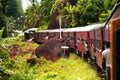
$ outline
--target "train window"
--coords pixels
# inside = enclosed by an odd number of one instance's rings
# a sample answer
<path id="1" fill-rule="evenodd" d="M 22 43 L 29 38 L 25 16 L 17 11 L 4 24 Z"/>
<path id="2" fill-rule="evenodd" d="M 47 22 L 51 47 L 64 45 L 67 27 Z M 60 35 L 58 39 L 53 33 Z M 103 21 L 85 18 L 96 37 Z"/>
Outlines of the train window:
<path id="1" fill-rule="evenodd" d="M 64 36 L 65 39 L 69 38 L 67 37 L 69 36 Z"/>
<path id="2" fill-rule="evenodd" d="M 82 42 L 84 42 L 84 39 L 81 39 Z"/>
<path id="3" fill-rule="evenodd" d="M 69 39 L 71 39 L 67 36 L 64 38 Z"/>
<path id="4" fill-rule="evenodd" d="M 90 39 L 90 45 L 93 46 L 94 44 L 94 40 L 92 39 Z"/>
<path id="5" fill-rule="evenodd" d="M 80 42 L 80 38 L 76 38 L 78 39 L 75 41 Z"/>
<path id="6" fill-rule="evenodd" d="M 96 40 L 96 49 L 100 49 L 100 40 Z"/>
<path id="7" fill-rule="evenodd" d="M 72 36 L 70 39 L 70 40 L 74 40 Z"/>

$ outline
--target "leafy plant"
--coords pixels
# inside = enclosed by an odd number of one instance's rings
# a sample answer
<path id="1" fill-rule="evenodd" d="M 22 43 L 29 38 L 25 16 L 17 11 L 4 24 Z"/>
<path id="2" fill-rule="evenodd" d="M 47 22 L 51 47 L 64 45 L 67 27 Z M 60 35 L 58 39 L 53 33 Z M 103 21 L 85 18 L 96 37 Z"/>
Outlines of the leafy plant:
<path id="1" fill-rule="evenodd" d="M 8 68 L 7 70 L 7 67 L 5 65 L 8 60 L 9 55 L 7 51 L 4 49 L 0 47 L 0 80 L 5 80 L 10 76 L 10 72 Z"/>
<path id="2" fill-rule="evenodd" d="M 5 27 L 3 27 L 0 31 L 0 38 L 2 38 L 2 35 Z"/>

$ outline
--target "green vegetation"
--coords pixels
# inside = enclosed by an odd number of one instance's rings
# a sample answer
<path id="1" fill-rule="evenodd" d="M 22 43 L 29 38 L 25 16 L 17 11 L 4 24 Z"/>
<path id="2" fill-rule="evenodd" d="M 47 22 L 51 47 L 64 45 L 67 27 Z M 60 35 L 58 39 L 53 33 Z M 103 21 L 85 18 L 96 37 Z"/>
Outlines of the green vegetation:
<path id="1" fill-rule="evenodd" d="M 17 59 L 13 59 L 9 57 L 9 54 L 5 46 L 7 44 L 19 44 L 23 50 L 27 49 L 30 45 L 29 46 L 26 42 L 25 43 L 21 37 L 16 37 L 18 38 L 9 38 L 3 39 L 1 38 L 2 41 L 0 43 L 3 43 L 1 44 L 0 45 L 0 80 L 80 80 L 78 79 L 85 80 L 101 80 L 96 71 L 85 61 L 73 53 L 71 53 L 69 58 L 62 58 L 55 62 L 47 61 L 44 57 L 38 58 L 37 59 L 35 55 L 34 57 L 36 61 L 37 62 L 35 66 L 31 67 L 30 66 L 26 61 L 30 56 L 32 52 L 33 51 L 29 51 L 23 54 L 24 53 L 20 53 L 17 57 Z M 38 45 L 34 43 L 35 44 L 32 44 L 33 47 L 37 47 Z"/>
<path id="2" fill-rule="evenodd" d="M 33 6 L 31 6 L 27 9 L 26 14 L 28 17 L 28 22 L 27 22 L 29 27 L 41 27 L 46 24 L 49 24 L 50 20 L 50 18 L 52 15 L 55 16 L 59 16 L 58 12 L 63 16 L 62 18 L 62 22 L 64 26 L 62 26 L 66 28 L 70 27 L 83 26 L 95 23 L 100 23 L 101 21 L 101 23 L 105 22 L 109 14 L 108 11 L 109 10 L 111 11 L 113 7 L 114 3 L 115 5 L 116 0 L 111 0 L 113 1 L 107 0 L 85 0 L 87 1 L 83 0 L 77 0 L 69 2 L 65 5 L 61 4 L 65 2 L 65 0 L 43 0 L 39 2 L 37 1 L 39 0 L 30 0 L 32 5 Z M 77 2 L 73 5 L 70 3 L 75 3 L 73 2 Z M 56 10 L 57 10 L 59 11 L 55 13 Z"/>
<path id="3" fill-rule="evenodd" d="M 11 74 L 10 72 L 10 77 L 8 77 L 8 80 L 78 80 L 80 78 L 82 80 L 101 80 L 99 76 L 97 74 L 95 70 L 86 62 L 80 58 L 73 54 L 70 55 L 70 58 L 66 59 L 62 58 L 56 62 L 54 63 L 51 62 L 46 60 L 43 58 L 36 59 L 37 63 L 34 67 L 30 67 L 29 64 L 26 63 L 26 60 L 29 55 L 28 54 L 24 56 L 20 56 L 16 59 L 18 60 L 9 59 L 9 60 L 6 65 L 6 66 L 12 70 L 10 70 Z"/>
<path id="4" fill-rule="evenodd" d="M 8 52 L 4 49 L 5 50 L 1 49 L 0 50 L 2 50 L 0 54 L 0 59 L 2 59 L 0 63 L 1 64 L 0 69 L 0 79 L 3 80 L 76 80 L 80 79 L 83 80 L 101 80 L 96 71 L 85 61 L 79 57 L 72 53 L 71 53 L 69 58 L 62 58 L 57 61 L 54 63 L 50 61 L 48 61 L 44 58 L 37 58 L 34 56 L 35 59 L 37 63 L 35 66 L 31 67 L 30 66 L 26 61 L 30 56 L 30 52 L 23 54 L 25 55 L 21 54 L 16 58 L 18 59 L 13 59 L 9 57 Z M 14 44 L 15 43 L 19 44 L 23 47 L 22 48 L 26 49 L 28 46 L 25 42 L 21 42 L 20 38 L 16 38 L 18 39 L 7 39 L 7 41 L 5 43 L 9 41 L 10 44 Z M 33 46 L 37 46 L 39 45 L 33 44 Z"/>
<path id="5" fill-rule="evenodd" d="M 6 11 L 6 15 L 7 17 L 11 17 L 11 16 L 15 18 L 16 19 L 22 15 L 23 15 L 22 3 L 21 0 L 8 0 L 6 6 L 7 4 Z"/>
<path id="6" fill-rule="evenodd" d="M 30 0 L 32 5 L 28 7 L 25 13 L 24 14 L 22 8 L 21 4 L 21 0 L 0 0 L 0 80 L 81 80 L 101 80 L 94 69 L 89 65 L 85 61 L 73 54 L 70 55 L 70 57 L 65 59 L 63 58 L 54 63 L 48 61 L 43 58 L 38 59 L 36 58 L 34 59 L 38 62 L 37 63 L 34 67 L 30 67 L 28 63 L 26 63 L 26 59 L 28 59 L 30 55 L 30 54 L 33 50 L 25 41 L 24 43 L 23 37 L 11 38 L 10 37 L 14 30 L 24 30 L 35 27 L 40 29 L 38 30 L 47 29 L 48 27 L 49 21 L 51 16 L 54 12 L 58 5 L 62 7 L 57 11 L 60 12 L 60 15 L 68 15 L 62 18 L 62 24 L 64 21 L 64 27 L 69 27 L 82 26 L 94 23 L 103 22 L 105 22 L 107 18 L 110 13 L 112 8 L 116 1 L 117 0 L 77 0 L 77 3 L 74 5 L 69 4 L 71 3 L 67 3 L 64 7 L 63 5 L 59 5 L 61 0 L 41 0 L 39 3 L 38 0 Z M 9 57 L 10 53 L 7 50 L 5 45 L 7 45 L 8 44 L 16 44 L 20 45 L 21 49 L 25 50 L 26 49 L 27 50 L 24 54 L 22 53 L 18 56 L 16 60 Z M 34 48 L 38 46 L 36 43 L 32 45 Z"/>
<path id="7" fill-rule="evenodd" d="M 43 69 L 41 73 L 41 76 L 36 79 L 37 80 L 76 80 L 80 78 L 82 80 L 93 80 L 97 79 L 95 80 L 100 80 L 100 79 L 96 73 L 91 66 L 86 63 L 86 62 L 75 55 L 73 53 L 72 55 L 71 53 L 70 58 L 66 59 L 62 58 L 55 63 L 49 63 L 49 64 L 48 66 L 44 65 L 42 65 L 40 70 Z"/>
<path id="8" fill-rule="evenodd" d="M 67 28 L 70 27 L 83 26 L 88 25 L 94 23 L 105 22 L 112 9 L 114 4 L 115 4 L 116 0 L 80 0 L 76 0 L 72 1 L 72 0 L 65 5 L 61 4 L 64 3 L 64 0 L 40 0 L 42 1 L 36 0 L 29 0 L 31 4 L 27 9 L 25 12 L 23 12 L 21 0 L 1 0 L 0 3 L 0 29 L 2 29 L 2 27 L 5 27 L 4 32 L 5 33 L 1 36 L 4 37 L 4 38 L 9 36 L 9 37 L 13 35 L 10 35 L 14 32 L 14 28 L 16 30 L 20 30 L 24 31 L 30 28 L 34 28 L 32 27 L 43 29 L 48 29 L 48 25 L 50 24 L 50 19 L 53 14 L 57 17 L 59 14 L 60 12 L 60 16 L 61 15 L 65 17 L 62 17 L 62 21 L 63 27 Z M 57 10 L 58 10 L 57 14 L 55 14 L 53 13 Z M 55 25 L 56 23 L 52 24 Z M 56 20 L 58 18 L 54 19 Z M 58 22 L 57 20 L 56 22 Z M 75 4 L 72 4 L 73 3 Z"/>

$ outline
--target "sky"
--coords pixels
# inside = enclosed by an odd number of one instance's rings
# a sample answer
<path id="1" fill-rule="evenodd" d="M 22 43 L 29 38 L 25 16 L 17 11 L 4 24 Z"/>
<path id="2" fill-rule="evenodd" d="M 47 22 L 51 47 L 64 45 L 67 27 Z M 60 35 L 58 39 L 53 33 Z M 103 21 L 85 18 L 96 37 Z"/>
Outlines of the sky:
<path id="1" fill-rule="evenodd" d="M 27 8 L 29 4 L 30 6 L 30 4 L 29 0 L 22 0 L 22 4 L 24 12 Z"/>
<path id="2" fill-rule="evenodd" d="M 25 11 L 30 4 L 29 0 L 21 0 L 22 2 L 23 10 Z M 37 0 L 37 2 L 40 2 L 42 0 Z"/>

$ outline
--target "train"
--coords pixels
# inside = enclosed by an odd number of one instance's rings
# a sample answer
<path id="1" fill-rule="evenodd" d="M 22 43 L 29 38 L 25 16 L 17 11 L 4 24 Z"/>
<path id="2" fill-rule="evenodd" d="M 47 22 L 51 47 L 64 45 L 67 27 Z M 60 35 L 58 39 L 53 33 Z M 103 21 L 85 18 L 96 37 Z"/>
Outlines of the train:
<path id="1" fill-rule="evenodd" d="M 103 39 L 103 34 L 104 28 L 103 30 L 105 23 L 101 23 L 103 24 L 95 24 L 82 27 L 69 28 L 61 29 L 44 30 L 37 31 L 35 34 L 34 41 L 40 44 L 43 43 L 52 38 L 57 37 L 66 39 L 68 41 L 69 39 L 69 47 L 74 50 L 76 50 L 76 53 L 79 55 L 83 55 L 84 58 L 86 54 L 85 48 L 85 44 L 84 44 L 87 40 L 89 49 L 90 50 L 91 58 L 94 57 L 95 54 L 93 50 L 96 48 L 97 52 L 96 50 L 96 55 L 97 59 L 96 57 L 97 64 L 100 65 L 98 66 L 102 68 L 102 58 L 101 60 L 102 56 L 102 53 L 100 53 L 104 50 L 103 46 L 104 48 L 103 44 L 104 40 Z"/>
<path id="2" fill-rule="evenodd" d="M 96 24 L 84 26 L 83 27 L 67 28 L 57 29 L 41 30 L 34 33 L 34 35 L 32 34 L 34 37 L 34 41 L 40 44 L 41 44 L 52 38 L 57 37 L 66 39 L 69 43 L 70 48 L 75 50 L 77 54 L 82 55 L 84 57 L 86 54 L 85 48 L 85 44 L 83 44 L 87 41 L 88 42 L 88 46 L 91 56 L 89 57 L 93 58 L 95 54 L 94 51 L 95 48 L 96 50 L 96 62 L 98 66 L 102 69 L 103 68 L 102 61 L 102 52 L 105 48 L 104 47 L 104 43 L 106 42 L 110 42 L 110 73 L 111 79 L 109 80 L 119 80 L 120 78 L 119 73 L 120 75 L 120 1 L 118 0 L 116 4 L 114 6 L 111 13 L 105 23 Z M 30 33 L 29 34 L 30 36 Z"/>
<path id="3" fill-rule="evenodd" d="M 109 36 L 110 46 L 110 71 L 111 79 L 109 80 L 119 80 L 120 78 L 119 73 L 120 75 L 120 54 L 119 56 L 120 52 L 120 0 L 118 0 L 116 4 L 115 4 L 111 13 L 106 22 L 105 27 L 105 31 L 109 31 L 106 33 L 109 34 L 108 38 Z"/>

